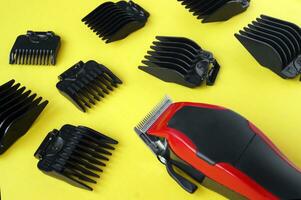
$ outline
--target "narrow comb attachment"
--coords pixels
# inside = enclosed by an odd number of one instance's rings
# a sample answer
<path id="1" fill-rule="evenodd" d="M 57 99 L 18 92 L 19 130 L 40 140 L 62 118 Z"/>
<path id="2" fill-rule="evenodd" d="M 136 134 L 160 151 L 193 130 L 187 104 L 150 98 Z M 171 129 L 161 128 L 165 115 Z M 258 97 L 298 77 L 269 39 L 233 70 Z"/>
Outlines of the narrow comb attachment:
<path id="1" fill-rule="evenodd" d="M 72 101 L 78 108 L 84 112 L 86 112 L 86 108 L 90 108 L 97 103 L 95 102 L 99 101 L 116 88 L 117 88 L 119 84 L 122 84 L 122 81 L 116 76 L 106 67 L 92 60 L 85 63 L 81 61 L 70 68 L 59 76 L 59 81 L 56 86 L 62 94 Z"/>
<path id="2" fill-rule="evenodd" d="M 177 0 L 182 3 L 181 4 L 185 6 L 185 8 L 189 10 L 190 13 L 191 11 L 195 17 L 196 15 L 198 19 L 202 19 L 203 24 L 204 23 L 222 21 L 226 21 L 234 16 L 243 12 L 248 8 L 250 4 L 250 0 L 234 0 L 236 1 L 230 0 Z"/>
<path id="3" fill-rule="evenodd" d="M 28 65 L 55 65 L 57 56 L 60 46 L 60 37 L 49 31 L 47 32 L 41 32 L 27 31 L 27 34 L 18 36 L 11 50 L 9 60 L 9 64 Z"/>
<path id="4" fill-rule="evenodd" d="M 156 36 L 157 41 L 154 41 L 150 51 L 147 52 L 148 54 L 142 62 L 145 65 L 138 68 L 166 82 L 171 82 L 179 84 L 188 87 L 193 88 L 199 86 L 206 80 L 208 85 L 213 85 L 218 74 L 220 67 L 216 60 L 213 57 L 212 53 L 204 50 L 197 44 L 193 41 L 186 38 L 176 37 Z"/>
<path id="5" fill-rule="evenodd" d="M 38 168 L 45 173 L 56 178 L 63 180 L 77 187 L 89 190 L 93 190 L 90 184 L 94 184 L 96 183 L 95 179 L 100 177 L 97 173 L 104 171 L 100 168 L 107 165 L 105 163 L 110 159 L 107 157 L 113 154 L 109 153 L 103 153 L 105 152 L 109 152 L 115 148 L 112 146 L 119 143 L 115 140 L 92 129 L 82 126 L 65 125 L 59 130 L 54 130 L 48 134 L 35 153 L 35 157 L 39 159 Z"/>
<path id="6" fill-rule="evenodd" d="M 26 87 L 21 87 L 21 84 L 15 82 L 15 80 L 11 80 L 0 87 L 0 154 L 4 153 L 11 145 L 27 132 L 36 119 L 47 105 L 49 101 L 42 101 L 42 97 L 37 97 L 37 94 L 31 94 L 30 90 L 26 91 Z"/>
<path id="7" fill-rule="evenodd" d="M 287 79 L 290 78 L 294 78 L 301 73 L 301 32 L 300 27 L 290 22 L 277 19 L 266 15 L 262 15 L 240 31 L 235 36 L 241 43 L 258 62 L 261 65 L 271 70 L 283 78 Z"/>
<path id="8" fill-rule="evenodd" d="M 133 32 L 145 26 L 146 23 L 149 16 L 149 13 L 137 4 L 132 1 L 120 1 L 116 3 L 110 2 L 103 3 L 81 20 L 103 40 L 108 43 L 123 39 Z"/>
<path id="9" fill-rule="evenodd" d="M 150 111 L 145 117 L 135 128 L 136 131 L 139 135 L 142 134 L 146 133 L 147 131 L 156 121 L 172 103 L 172 99 L 170 97 L 166 96 Z"/>

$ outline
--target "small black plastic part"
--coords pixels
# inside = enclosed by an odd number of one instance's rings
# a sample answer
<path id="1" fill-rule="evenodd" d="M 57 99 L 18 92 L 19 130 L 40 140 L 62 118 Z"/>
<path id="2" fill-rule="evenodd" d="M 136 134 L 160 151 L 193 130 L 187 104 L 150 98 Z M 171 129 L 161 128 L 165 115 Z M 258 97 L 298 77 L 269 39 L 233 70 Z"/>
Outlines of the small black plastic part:
<path id="1" fill-rule="evenodd" d="M 184 189 L 188 192 L 190 193 L 194 193 L 197 189 L 197 186 L 193 183 L 184 177 L 178 174 L 173 168 L 173 166 L 171 162 L 169 161 L 167 161 L 165 165 L 166 165 L 166 167 L 167 171 L 172 178 Z"/>
<path id="2" fill-rule="evenodd" d="M 246 11 L 250 4 L 250 0 L 177 0 L 182 3 L 181 4 L 185 6 L 185 8 L 189 10 L 190 13 L 191 11 L 195 17 L 196 15 L 198 19 L 202 19 L 202 23 L 216 22 L 221 21 L 225 21 L 231 18 L 236 15 Z"/>
<path id="3" fill-rule="evenodd" d="M 301 32 L 300 27 L 290 22 L 285 21 L 268 16 L 262 15 L 254 21 L 238 33 L 234 35 L 257 61 L 261 65 L 268 68 L 280 76 L 285 79 L 291 79 L 297 77 L 301 72 Z"/>
<path id="4" fill-rule="evenodd" d="M 74 186 L 89 190 L 93 190 L 89 183 L 96 183 L 95 179 L 100 177 L 97 173 L 104 171 L 99 167 L 105 167 L 107 163 L 104 163 L 110 159 L 108 157 L 112 155 L 111 151 L 115 149 L 113 146 L 119 143 L 115 140 L 92 129 L 82 126 L 65 125 L 59 130 L 55 129 L 48 134 L 33 156 L 39 159 L 38 168 L 46 174 L 65 181 Z"/>
<path id="5" fill-rule="evenodd" d="M 81 111 L 86 112 L 86 108 L 91 108 L 91 106 L 96 104 L 96 101 L 99 101 L 112 91 L 114 87 L 117 88 L 118 84 L 122 84 L 122 81 L 116 76 L 106 67 L 92 60 L 85 63 L 81 61 L 76 64 L 63 73 L 59 77 L 59 81 L 56 86 L 60 92 L 77 106 Z"/>
<path id="6" fill-rule="evenodd" d="M 216 60 L 214 59 L 212 63 L 212 67 L 211 68 L 208 72 L 206 82 L 207 85 L 212 86 L 213 86 L 215 82 L 219 72 L 220 68 L 220 66 Z"/>
<path id="7" fill-rule="evenodd" d="M 133 32 L 145 26 L 145 25 L 150 14 L 145 10 L 137 4 L 132 1 L 120 1 L 116 3 L 110 2 L 103 3 L 81 20 L 101 38 L 108 43 L 123 39 Z"/>
<path id="8" fill-rule="evenodd" d="M 15 142 L 28 131 L 31 126 L 46 106 L 48 103 L 48 101 L 42 101 L 41 97 L 37 98 L 37 94 L 31 94 L 31 90 L 25 91 L 26 87 L 20 87 L 20 83 L 15 83 L 15 80 L 11 80 L 0 87 L 0 154 L 2 154 Z"/>
<path id="9" fill-rule="evenodd" d="M 181 159 L 170 149 L 168 145 L 167 146 L 166 150 L 164 154 L 166 168 L 170 176 L 185 190 L 190 193 L 194 193 L 198 188 L 198 186 L 194 183 L 175 171 L 174 168 L 175 167 L 177 168 L 196 181 L 201 185 L 206 177 L 204 177 L 206 176 L 185 162 Z"/>
<path id="10" fill-rule="evenodd" d="M 179 84 L 188 87 L 193 88 L 201 85 L 203 81 L 207 80 L 207 85 L 213 86 L 219 71 L 220 66 L 217 62 L 213 57 L 212 53 L 204 50 L 197 44 L 193 41 L 186 38 L 179 37 L 175 37 L 157 36 L 156 38 L 158 41 L 153 42 L 153 44 L 150 48 L 153 50 L 147 52 L 148 54 L 142 62 L 146 66 L 139 66 L 139 70 L 140 69 L 166 82 L 171 82 Z"/>
<path id="11" fill-rule="evenodd" d="M 56 65 L 56 59 L 60 46 L 60 37 L 56 35 L 51 31 L 45 32 L 41 32 L 27 31 L 27 34 L 18 36 L 12 49 L 10 53 L 9 64 L 30 65 Z"/>

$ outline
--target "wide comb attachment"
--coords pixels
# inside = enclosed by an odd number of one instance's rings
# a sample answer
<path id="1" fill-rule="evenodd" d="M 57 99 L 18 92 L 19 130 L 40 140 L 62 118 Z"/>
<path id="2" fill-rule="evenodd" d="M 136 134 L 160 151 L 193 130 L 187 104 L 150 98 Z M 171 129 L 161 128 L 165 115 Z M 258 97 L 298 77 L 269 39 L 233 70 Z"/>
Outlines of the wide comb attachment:
<path id="1" fill-rule="evenodd" d="M 192 12 L 195 17 L 196 15 L 198 19 L 202 19 L 203 24 L 204 23 L 222 21 L 226 21 L 234 16 L 243 12 L 248 8 L 250 4 L 250 0 L 179 0 L 183 6 L 190 11 L 188 12 Z"/>
<path id="2" fill-rule="evenodd" d="M 301 73 L 301 32 L 300 28 L 296 25 L 292 23 L 271 17 L 262 15 L 242 30 L 237 34 L 235 34 L 236 37 L 241 43 L 258 62 L 260 64 L 268 68 L 283 78 L 293 78 Z"/>
<path id="3" fill-rule="evenodd" d="M 120 1 L 116 3 L 110 2 L 103 3 L 81 20 L 101 38 L 108 43 L 123 39 L 133 32 L 143 27 L 144 27 L 150 14 L 137 4 L 132 1 Z"/>
<path id="4" fill-rule="evenodd" d="M 60 47 L 60 37 L 49 31 L 47 32 L 41 32 L 27 31 L 27 34 L 18 36 L 16 40 L 10 53 L 9 64 L 30 65 L 55 65 L 56 61 L 57 54 Z"/>
<path id="5" fill-rule="evenodd" d="M 37 94 L 31 94 L 30 90 L 26 91 L 26 87 L 21 87 L 19 83 L 15 83 L 15 80 L 11 80 L 0 87 L 0 154 L 4 153 L 14 142 L 26 133 L 36 119 L 46 106 L 48 103 L 48 101 L 42 101 L 41 97 L 37 98 Z"/>
<path id="6" fill-rule="evenodd" d="M 118 84 L 122 84 L 122 81 L 116 76 L 106 67 L 92 60 L 85 63 L 81 61 L 70 68 L 59 76 L 60 81 L 58 82 L 56 86 L 62 94 L 72 101 L 78 108 L 84 112 L 86 112 L 86 108 L 91 108 L 91 106 L 96 104 L 96 101 L 99 101 L 112 91 L 117 88 Z"/>
<path id="7" fill-rule="evenodd" d="M 216 60 L 215 60 L 210 52 L 204 50 L 197 44 L 191 40 L 186 38 L 176 37 L 156 36 L 157 41 L 154 41 L 150 51 L 147 52 L 148 54 L 142 62 L 145 66 L 139 66 L 139 70 L 140 69 L 166 82 L 171 82 L 179 84 L 184 86 L 193 88 L 201 85 L 204 80 L 206 80 L 208 85 L 213 85 L 218 74 L 220 67 Z"/>
<path id="8" fill-rule="evenodd" d="M 96 131 L 86 127 L 80 126 L 76 127 L 72 125 L 65 125 L 59 130 L 54 130 L 48 134 L 34 155 L 39 159 L 38 168 L 46 174 L 65 181 L 75 186 L 89 190 L 93 190 L 89 184 L 96 184 L 95 178 L 99 178 L 98 173 L 104 171 L 100 168 L 106 166 L 105 162 L 109 160 L 108 157 L 112 155 L 111 151 L 116 149 L 112 146 L 117 144 L 117 141 Z"/>

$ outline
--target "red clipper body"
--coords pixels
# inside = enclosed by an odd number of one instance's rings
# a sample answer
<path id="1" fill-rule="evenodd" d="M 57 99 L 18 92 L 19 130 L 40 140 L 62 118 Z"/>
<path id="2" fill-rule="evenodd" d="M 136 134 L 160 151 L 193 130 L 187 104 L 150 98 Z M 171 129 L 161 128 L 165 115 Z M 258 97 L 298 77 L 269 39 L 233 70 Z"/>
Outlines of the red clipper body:
<path id="1" fill-rule="evenodd" d="M 174 103 L 167 97 L 134 129 L 140 137 L 145 142 L 156 155 L 161 162 L 166 166 L 167 170 L 171 177 L 187 191 L 192 193 L 197 189 L 196 185 L 175 171 L 172 167 L 176 167 L 204 186 L 217 192 L 230 199 L 272 200 L 283 199 L 301 199 L 301 173 L 276 147 L 256 126 L 238 114 L 230 110 L 217 106 L 205 104 L 184 102 Z"/>

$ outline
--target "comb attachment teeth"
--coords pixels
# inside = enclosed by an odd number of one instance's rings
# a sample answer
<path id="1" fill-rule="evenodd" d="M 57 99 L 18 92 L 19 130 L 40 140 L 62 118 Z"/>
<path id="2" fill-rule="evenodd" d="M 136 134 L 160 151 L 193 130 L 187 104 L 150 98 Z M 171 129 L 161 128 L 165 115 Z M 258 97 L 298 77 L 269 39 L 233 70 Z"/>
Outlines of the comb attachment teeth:
<path id="1" fill-rule="evenodd" d="M 220 67 L 216 60 L 213 57 L 212 53 L 204 50 L 197 44 L 193 41 L 186 38 L 176 37 L 156 36 L 157 41 L 154 41 L 150 51 L 147 52 L 148 54 L 142 62 L 145 65 L 138 68 L 166 82 L 171 82 L 179 84 L 188 87 L 193 88 L 199 86 L 206 80 L 208 85 L 213 85 L 218 74 Z"/>
<path id="2" fill-rule="evenodd" d="M 73 66 L 69 69 L 59 76 L 60 81 L 58 82 L 56 86 L 60 92 L 74 103 L 78 108 L 84 112 L 86 112 L 86 108 L 90 108 L 97 103 L 95 101 L 100 101 L 107 95 L 121 84 L 123 82 L 116 76 L 106 67 L 92 60 L 85 63 L 81 61 Z"/>
<path id="3" fill-rule="evenodd" d="M 0 87 L 0 154 L 4 153 L 11 145 L 27 132 L 36 119 L 47 105 L 49 101 L 42 101 L 42 97 L 37 97 L 37 94 L 31 94 L 30 90 L 26 91 L 26 87 L 21 87 L 20 83 L 15 83 L 15 80 L 11 80 Z"/>
<path id="4" fill-rule="evenodd" d="M 237 34 L 234 35 L 257 61 L 261 65 L 271 70 L 283 78 L 294 78 L 301 73 L 301 32 L 300 27 L 290 22 L 285 21 L 268 16 L 262 15 L 251 23 Z"/>
<path id="5" fill-rule="evenodd" d="M 120 1 L 116 3 L 110 2 L 103 3 L 81 20 L 101 38 L 108 43 L 123 39 L 133 32 L 145 26 L 145 25 L 150 14 L 137 4 L 132 1 Z"/>
<path id="6" fill-rule="evenodd" d="M 48 134 L 34 155 L 39 160 L 38 164 L 38 168 L 46 174 L 65 181 L 77 187 L 89 190 L 93 190 L 90 184 L 97 184 L 95 179 L 101 177 L 97 174 L 104 171 L 101 168 L 106 166 L 106 162 L 110 159 L 108 157 L 112 155 L 111 151 L 115 149 L 114 146 L 119 142 L 92 129 L 82 126 L 65 125 L 59 130 L 54 130 Z"/>
<path id="7" fill-rule="evenodd" d="M 47 32 L 40 32 L 28 31 L 26 35 L 22 35 L 18 36 L 11 50 L 10 55 L 9 62 L 10 64 L 27 65 L 55 65 L 57 56 L 60 46 L 60 37 L 49 31 Z"/>
<path id="8" fill-rule="evenodd" d="M 177 0 L 182 3 L 181 4 L 185 6 L 185 8 L 189 10 L 190 13 L 191 11 L 195 17 L 196 15 L 198 19 L 202 19 L 202 23 L 214 22 L 221 21 L 225 21 L 233 17 L 234 16 L 243 12 L 248 8 L 250 4 L 250 0 Z"/>

